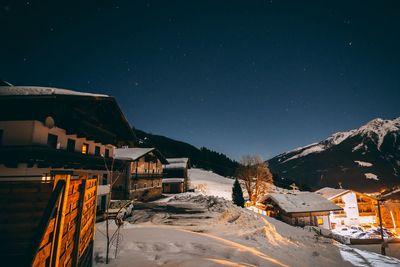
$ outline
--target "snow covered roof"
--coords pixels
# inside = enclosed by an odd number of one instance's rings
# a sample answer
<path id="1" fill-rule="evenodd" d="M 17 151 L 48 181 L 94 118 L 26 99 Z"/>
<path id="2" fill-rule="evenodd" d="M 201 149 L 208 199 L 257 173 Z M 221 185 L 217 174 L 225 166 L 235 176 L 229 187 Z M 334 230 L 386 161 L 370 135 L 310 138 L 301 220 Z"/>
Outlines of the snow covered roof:
<path id="1" fill-rule="evenodd" d="M 162 183 L 179 183 L 183 182 L 182 183 L 184 182 L 184 178 L 163 178 L 162 181 Z"/>
<path id="2" fill-rule="evenodd" d="M 190 158 L 167 158 L 167 160 L 169 164 L 165 165 L 164 169 L 175 169 L 180 168 L 178 169 L 185 168 L 190 168 L 189 159 Z"/>
<path id="3" fill-rule="evenodd" d="M 338 189 L 327 187 L 325 187 L 321 189 L 314 192 L 320 195 L 329 200 L 333 199 L 337 197 L 347 193 L 351 191 L 350 190 L 342 189 Z"/>
<path id="4" fill-rule="evenodd" d="M 158 157 L 162 163 L 166 163 L 166 161 L 164 157 L 154 148 L 119 148 L 114 150 L 115 152 L 115 158 L 118 159 L 125 160 L 134 161 L 151 152 L 154 152 Z"/>
<path id="5" fill-rule="evenodd" d="M 167 160 L 170 164 L 173 163 L 185 163 L 187 164 L 189 160 L 189 158 L 167 158 Z"/>
<path id="6" fill-rule="evenodd" d="M 75 91 L 64 89 L 49 87 L 27 86 L 0 86 L 0 95 L 5 96 L 20 96 L 24 95 L 27 96 L 31 96 L 60 95 L 68 95 L 81 96 L 102 97 L 109 97 L 108 95 L 88 93 Z"/>
<path id="7" fill-rule="evenodd" d="M 2 80 L 0 80 L 0 86 L 14 86 L 12 84 L 6 81 Z"/>
<path id="8" fill-rule="evenodd" d="M 310 212 L 327 211 L 342 210 L 342 208 L 334 204 L 325 198 L 320 195 L 313 192 L 295 192 L 293 193 L 272 193 L 267 195 L 263 202 L 270 199 L 278 205 L 281 209 L 287 213 L 295 213 Z"/>
<path id="9" fill-rule="evenodd" d="M 388 193 L 383 193 L 385 194 L 381 195 L 381 198 L 385 200 L 400 200 L 400 188 L 395 190 L 394 190 Z"/>
<path id="10" fill-rule="evenodd" d="M 136 137 L 130 125 L 115 99 L 107 95 L 86 93 L 63 89 L 46 87 L 28 86 L 0 86 L 0 113 L 2 121 L 13 120 L 31 120 L 44 121 L 47 117 L 51 117 L 55 122 L 55 126 L 66 130 L 72 134 L 76 134 L 91 140 L 105 144 L 112 144 L 116 145 L 118 142 L 135 141 Z"/>

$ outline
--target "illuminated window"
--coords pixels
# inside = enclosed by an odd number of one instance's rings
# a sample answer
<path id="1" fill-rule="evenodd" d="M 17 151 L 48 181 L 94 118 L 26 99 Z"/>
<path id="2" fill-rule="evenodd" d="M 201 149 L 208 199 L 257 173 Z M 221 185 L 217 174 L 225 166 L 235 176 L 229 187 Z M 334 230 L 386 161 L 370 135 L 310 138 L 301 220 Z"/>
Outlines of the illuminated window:
<path id="1" fill-rule="evenodd" d="M 323 223 L 323 218 L 318 218 L 318 225 L 323 225 L 324 221 Z"/>
<path id="2" fill-rule="evenodd" d="M 83 144 L 82 147 L 82 151 L 81 149 L 82 154 L 88 154 L 89 150 L 89 145 L 87 144 Z"/>

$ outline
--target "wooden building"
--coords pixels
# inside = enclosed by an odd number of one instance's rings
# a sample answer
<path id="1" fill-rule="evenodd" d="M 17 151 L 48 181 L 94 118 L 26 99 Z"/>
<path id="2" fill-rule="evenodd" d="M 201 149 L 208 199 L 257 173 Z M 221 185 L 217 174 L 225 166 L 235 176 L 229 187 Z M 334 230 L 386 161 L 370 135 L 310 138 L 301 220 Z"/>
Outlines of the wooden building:
<path id="1" fill-rule="evenodd" d="M 106 165 L 111 165 L 113 152 L 118 142 L 134 140 L 135 136 L 114 98 L 104 95 L 90 94 L 55 88 L 3 86 L 0 90 L 0 253 L 3 266 L 92 266 L 92 258 L 96 211 L 96 202 L 102 206 L 106 205 L 105 195 L 109 186 L 98 187 L 109 182 Z M 98 196 L 99 191 L 103 192 L 104 196 Z"/>
<path id="2" fill-rule="evenodd" d="M 168 164 L 164 165 L 164 176 L 162 182 L 163 192 L 168 194 L 181 193 L 185 192 L 189 189 L 188 169 L 190 169 L 190 160 L 187 158 L 167 158 Z"/>
<path id="3" fill-rule="evenodd" d="M 330 216 L 331 228 L 335 229 L 334 228 L 338 226 L 365 225 L 373 225 L 377 223 L 378 214 L 377 207 L 377 200 L 372 197 L 352 190 L 342 189 L 337 189 L 326 187 L 314 192 L 320 195 L 337 205 L 344 209 L 341 211 L 337 211 L 331 212 Z"/>
<path id="4" fill-rule="evenodd" d="M 391 191 L 385 192 L 379 197 L 381 199 L 380 203 L 381 207 L 382 221 L 384 227 L 390 229 L 394 232 L 400 237 L 400 188 Z"/>
<path id="5" fill-rule="evenodd" d="M 305 225 L 317 226 L 329 229 L 330 225 L 329 218 L 329 213 L 332 211 L 339 211 L 343 209 L 317 194 L 312 192 L 308 192 L 294 191 L 296 192 L 278 193 L 271 193 L 261 198 L 258 202 L 263 205 L 269 216 L 277 218 L 289 224 L 296 226 L 307 226 Z"/>
<path id="6" fill-rule="evenodd" d="M 162 193 L 163 164 L 168 163 L 161 153 L 156 148 L 120 148 L 115 150 L 115 158 L 125 162 L 123 170 L 115 173 L 115 182 L 112 189 L 112 198 L 123 200 L 129 199 L 133 200 L 146 201 L 160 197 Z"/>

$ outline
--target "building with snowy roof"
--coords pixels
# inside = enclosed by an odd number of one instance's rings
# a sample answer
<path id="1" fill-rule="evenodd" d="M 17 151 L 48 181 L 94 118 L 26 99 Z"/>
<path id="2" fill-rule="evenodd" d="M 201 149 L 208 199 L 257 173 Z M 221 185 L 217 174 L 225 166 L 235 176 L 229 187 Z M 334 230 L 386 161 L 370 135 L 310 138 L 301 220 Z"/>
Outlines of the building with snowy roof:
<path id="1" fill-rule="evenodd" d="M 92 261 L 95 219 L 98 209 L 105 209 L 110 186 L 108 168 L 112 165 L 118 167 L 121 162 L 113 159 L 114 150 L 120 142 L 135 142 L 135 136 L 129 124 L 114 98 L 106 95 L 86 93 L 56 88 L 11 86 L 2 82 L 0 90 L 0 186 L 2 194 L 0 196 L 0 228 L 2 232 L 0 243 L 8 245 L 0 251 L 4 265 L 23 266 L 89 266 Z"/>
<path id="2" fill-rule="evenodd" d="M 119 199 L 123 200 L 128 199 L 146 201 L 160 197 L 162 192 L 163 164 L 167 164 L 168 162 L 162 154 L 156 148 L 119 148 L 115 150 L 115 158 L 125 162 L 125 167 L 116 173 L 115 182 L 112 189 L 113 191 L 113 199 Z"/>
<path id="3" fill-rule="evenodd" d="M 330 227 L 329 215 L 331 211 L 340 211 L 342 208 L 329 201 L 316 193 L 311 192 L 293 191 L 295 192 L 279 193 L 271 193 L 260 198 L 258 202 L 264 206 L 269 216 L 277 218 L 289 224 L 297 226 L 303 226 L 307 225 L 318 226 L 329 229 Z"/>
<path id="4" fill-rule="evenodd" d="M 187 191 L 189 186 L 188 175 L 188 169 L 190 169 L 190 158 L 167 158 L 168 164 L 164 165 L 164 175 L 162 183 L 163 183 L 163 193 L 181 193 Z"/>
<path id="5" fill-rule="evenodd" d="M 342 189 L 338 189 L 326 187 L 315 192 L 333 203 L 343 208 L 343 211 L 334 211 L 330 213 L 330 218 L 331 228 L 335 228 L 339 226 L 366 225 L 376 224 L 377 220 L 378 213 L 377 208 L 377 203 L 376 199 L 371 196 L 357 192 L 352 190 Z"/>

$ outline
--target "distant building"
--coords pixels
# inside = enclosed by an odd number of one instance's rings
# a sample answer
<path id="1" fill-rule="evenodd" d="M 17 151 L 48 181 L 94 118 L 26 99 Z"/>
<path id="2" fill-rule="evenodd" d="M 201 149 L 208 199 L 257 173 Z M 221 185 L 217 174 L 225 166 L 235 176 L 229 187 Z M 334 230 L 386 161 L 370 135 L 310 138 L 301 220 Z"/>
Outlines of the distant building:
<path id="1" fill-rule="evenodd" d="M 382 221 L 384 226 L 393 230 L 398 234 L 396 235 L 400 235 L 400 188 L 387 192 L 385 192 L 380 196 L 381 202 Z"/>
<path id="2" fill-rule="evenodd" d="M 106 165 L 111 166 L 113 151 L 118 142 L 135 138 L 133 131 L 123 115 L 114 98 L 104 95 L 82 93 L 63 89 L 39 87 L 0 86 L 0 231 L 0 244 L 5 244 L 0 251 L 3 264 L 12 266 L 90 266 L 92 261 L 94 230 L 96 211 L 96 203 L 99 203 L 98 209 L 105 208 L 106 198 L 109 188 L 109 179 Z"/>
<path id="3" fill-rule="evenodd" d="M 331 211 L 339 211 L 343 209 L 317 194 L 312 192 L 306 192 L 296 191 L 298 192 L 276 193 L 271 193 L 263 197 L 259 200 L 259 204 L 264 205 L 264 207 L 267 212 L 268 216 L 275 217 L 289 224 L 296 226 L 304 226 L 308 225 L 315 226 L 319 226 L 328 229 L 330 229 L 329 215 Z"/>
<path id="4" fill-rule="evenodd" d="M 348 225 L 346 226 L 357 225 L 366 225 L 375 224 L 377 221 L 377 201 L 372 197 L 355 191 L 343 189 L 337 189 L 326 187 L 315 192 L 330 201 L 344 209 L 341 211 L 337 211 L 331 212 L 330 216 L 331 228 L 336 228 L 337 226 L 341 226 Z"/>
<path id="5" fill-rule="evenodd" d="M 187 158 L 167 158 L 168 164 L 164 165 L 164 176 L 162 181 L 163 191 L 165 193 L 182 193 L 187 191 L 189 187 L 188 173 L 188 169 L 190 169 L 190 160 Z"/>
<path id="6" fill-rule="evenodd" d="M 115 183 L 112 189 L 113 190 L 112 197 L 114 199 L 134 199 L 144 201 L 154 199 L 161 196 L 162 192 L 163 165 L 168 163 L 161 153 L 156 148 L 121 148 L 115 150 L 115 158 L 125 162 L 125 168 L 121 171 L 115 173 Z"/>

